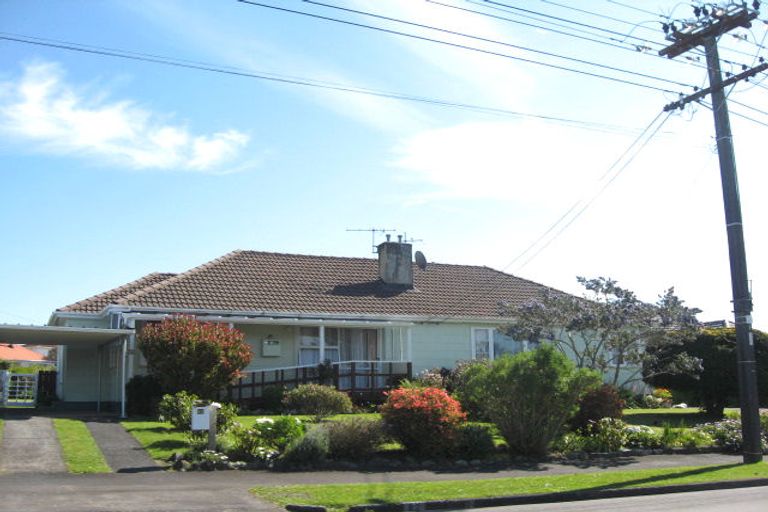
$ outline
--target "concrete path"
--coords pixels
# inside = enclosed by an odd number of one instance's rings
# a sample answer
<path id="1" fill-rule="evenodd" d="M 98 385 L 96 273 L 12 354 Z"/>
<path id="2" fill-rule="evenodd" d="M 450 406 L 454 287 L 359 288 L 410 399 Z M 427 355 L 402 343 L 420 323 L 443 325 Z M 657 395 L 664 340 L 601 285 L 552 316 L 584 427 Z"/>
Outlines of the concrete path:
<path id="1" fill-rule="evenodd" d="M 86 420 L 85 423 L 103 454 L 107 463 L 114 472 L 125 473 L 152 471 L 161 471 L 162 469 L 151 459 L 147 453 L 134 437 L 126 431 L 118 421 L 113 419 L 99 418 L 101 419 Z"/>
<path id="2" fill-rule="evenodd" d="M 6 415 L 4 419 L 4 430 L 2 442 L 0 446 L 0 473 L 20 472 L 25 473 L 40 473 L 67 472 L 66 467 L 62 459 L 60 447 L 58 440 L 51 418 L 23 415 Z"/>

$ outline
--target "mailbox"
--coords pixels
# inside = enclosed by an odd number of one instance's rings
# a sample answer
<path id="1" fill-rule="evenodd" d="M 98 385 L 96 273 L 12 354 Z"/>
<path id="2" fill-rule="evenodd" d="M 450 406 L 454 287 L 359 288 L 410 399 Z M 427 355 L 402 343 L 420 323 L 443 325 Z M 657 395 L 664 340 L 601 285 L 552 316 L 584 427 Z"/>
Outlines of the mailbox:
<path id="1" fill-rule="evenodd" d="M 192 410 L 191 423 L 191 430 L 209 430 L 210 426 L 211 412 L 209 407 L 207 405 L 203 406 L 193 406 Z"/>
<path id="2" fill-rule="evenodd" d="M 207 404 L 196 404 L 192 407 L 191 422 L 191 430 L 196 431 L 207 431 L 213 429 L 215 430 L 216 414 L 217 410 L 222 406 L 214 401 L 213 403 Z"/>

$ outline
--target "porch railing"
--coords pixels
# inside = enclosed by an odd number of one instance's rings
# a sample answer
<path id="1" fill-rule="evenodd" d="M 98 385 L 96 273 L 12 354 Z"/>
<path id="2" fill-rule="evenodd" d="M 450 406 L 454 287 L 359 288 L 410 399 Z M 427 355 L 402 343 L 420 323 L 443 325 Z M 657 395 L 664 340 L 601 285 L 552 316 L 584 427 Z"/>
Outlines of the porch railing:
<path id="1" fill-rule="evenodd" d="M 404 361 L 343 361 L 334 362 L 329 365 L 308 365 L 266 369 L 243 373 L 241 377 L 227 387 L 222 397 L 242 405 L 254 407 L 260 407 L 264 401 L 265 391 L 269 388 L 291 389 L 301 384 L 314 383 L 332 385 L 356 398 L 373 397 L 398 385 L 400 381 L 412 377 L 412 363 Z"/>

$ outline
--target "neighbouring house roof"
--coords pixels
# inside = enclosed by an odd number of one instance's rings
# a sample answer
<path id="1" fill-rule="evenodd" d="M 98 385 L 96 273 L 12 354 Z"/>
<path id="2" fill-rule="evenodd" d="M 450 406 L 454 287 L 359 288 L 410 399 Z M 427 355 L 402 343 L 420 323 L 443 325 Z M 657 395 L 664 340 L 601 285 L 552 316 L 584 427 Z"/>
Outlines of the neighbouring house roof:
<path id="1" fill-rule="evenodd" d="M 0 360 L 11 361 L 45 361 L 45 359 L 42 355 L 23 346 L 15 344 L 0 343 Z"/>
<path id="2" fill-rule="evenodd" d="M 249 251 L 235 251 L 183 273 L 154 273 L 120 287 L 75 303 L 58 310 L 73 312 L 96 312 L 111 304 L 146 308 L 212 310 L 218 311 L 353 314 L 453 317 L 493 317 L 499 315 L 500 302 L 517 305 L 539 296 L 547 288 L 542 285 L 483 266 L 457 265 L 430 263 L 425 271 L 414 265 L 414 286 L 411 290 L 385 284 L 378 277 L 378 263 L 377 259 L 315 256 Z"/>

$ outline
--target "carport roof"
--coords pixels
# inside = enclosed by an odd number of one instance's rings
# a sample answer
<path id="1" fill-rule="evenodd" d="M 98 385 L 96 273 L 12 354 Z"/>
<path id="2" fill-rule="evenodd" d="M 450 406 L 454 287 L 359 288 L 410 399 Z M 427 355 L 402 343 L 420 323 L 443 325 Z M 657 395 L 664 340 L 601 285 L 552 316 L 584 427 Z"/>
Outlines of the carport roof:
<path id="1" fill-rule="evenodd" d="M 112 341 L 121 336 L 133 334 L 134 330 L 50 326 L 20 325 L 0 324 L 0 342 L 27 345 L 55 345 L 78 346 L 95 346 Z"/>

